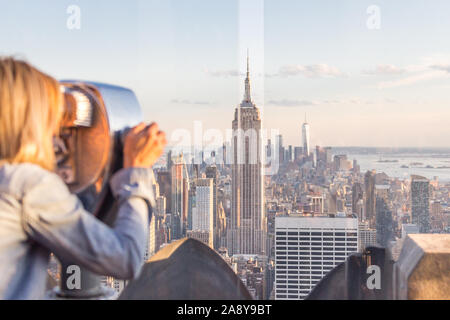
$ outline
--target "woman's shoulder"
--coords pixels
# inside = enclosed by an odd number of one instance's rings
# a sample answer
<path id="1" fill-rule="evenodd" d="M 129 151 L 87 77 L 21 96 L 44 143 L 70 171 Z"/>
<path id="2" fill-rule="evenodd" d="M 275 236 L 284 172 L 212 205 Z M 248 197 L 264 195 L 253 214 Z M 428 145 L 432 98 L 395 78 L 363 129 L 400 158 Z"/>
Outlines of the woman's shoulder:
<path id="1" fill-rule="evenodd" d="M 7 192 L 21 197 L 29 191 L 41 184 L 47 181 L 54 181 L 55 183 L 59 183 L 60 179 L 56 174 L 45 169 L 37 165 L 30 163 L 22 163 L 20 164 L 5 164 L 0 167 L 0 192 Z"/>

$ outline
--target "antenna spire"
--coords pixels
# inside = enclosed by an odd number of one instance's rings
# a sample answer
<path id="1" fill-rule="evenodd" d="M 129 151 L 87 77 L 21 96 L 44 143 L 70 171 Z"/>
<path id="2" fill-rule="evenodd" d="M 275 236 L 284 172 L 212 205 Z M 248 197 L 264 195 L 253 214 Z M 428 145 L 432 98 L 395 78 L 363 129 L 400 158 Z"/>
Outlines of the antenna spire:
<path id="1" fill-rule="evenodd" d="M 247 49 L 247 73 L 245 83 L 245 91 L 244 102 L 252 103 L 251 102 L 251 98 L 250 79 L 250 68 L 249 53 L 249 49 Z"/>
<path id="2" fill-rule="evenodd" d="M 249 49 L 247 49 L 247 78 L 249 79 L 250 70 L 249 63 Z"/>

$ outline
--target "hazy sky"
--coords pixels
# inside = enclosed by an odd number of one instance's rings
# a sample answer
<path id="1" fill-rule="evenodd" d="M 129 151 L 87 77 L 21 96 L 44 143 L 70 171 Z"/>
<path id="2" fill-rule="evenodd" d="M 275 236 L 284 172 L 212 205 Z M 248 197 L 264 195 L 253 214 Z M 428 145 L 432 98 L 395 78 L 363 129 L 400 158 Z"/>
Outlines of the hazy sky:
<path id="1" fill-rule="evenodd" d="M 0 0 L 0 54 L 23 57 L 59 79 L 86 79 L 126 86 L 135 90 L 144 109 L 147 120 L 157 120 L 170 136 L 173 130 L 181 128 L 192 130 L 194 121 L 201 120 L 204 128 L 230 129 L 235 108 L 242 99 L 246 50 L 250 49 L 254 98 L 261 109 L 265 128 L 281 130 L 286 144 L 300 145 L 302 123 L 306 112 L 311 128 L 312 144 L 339 146 L 421 146 L 450 147 L 450 0 L 399 0 L 395 1 L 333 0 L 302 1 L 298 0 L 151 0 L 136 1 L 87 0 Z M 67 29 L 67 7 L 77 5 L 81 10 L 81 29 Z M 380 9 L 379 16 L 366 12 L 372 4 Z M 379 29 L 372 29 L 367 26 L 368 22 L 379 21 Z"/>

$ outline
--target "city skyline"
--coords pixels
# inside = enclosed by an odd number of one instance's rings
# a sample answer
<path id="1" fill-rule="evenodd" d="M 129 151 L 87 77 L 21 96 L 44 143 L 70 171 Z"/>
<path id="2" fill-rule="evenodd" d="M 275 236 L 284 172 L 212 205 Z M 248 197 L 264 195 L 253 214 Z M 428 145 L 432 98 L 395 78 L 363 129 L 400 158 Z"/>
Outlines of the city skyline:
<path id="1" fill-rule="evenodd" d="M 275 300 L 413 300 L 450 299 L 450 131 L 446 120 L 450 119 L 450 41 L 449 0 L 422 1 L 321 0 L 317 1 L 281 0 L 38 0 L 0 0 L 0 109 L 2 152 L 1 164 L 0 230 L 5 244 L 0 249 L 5 277 L 0 282 L 0 295 L 3 299 L 100 300 L 181 300 L 163 311 L 164 315 L 213 318 L 226 315 L 248 317 L 273 316 L 269 308 L 279 309 Z M 250 303 L 228 303 L 242 298 Z M 212 300 L 214 305 L 197 301 Z"/>
<path id="2" fill-rule="evenodd" d="M 449 36 L 450 22 L 444 17 L 450 5 L 447 1 L 436 1 L 431 7 L 420 1 L 410 1 L 407 5 L 378 0 L 380 12 L 380 30 L 367 28 L 369 1 L 344 1 L 338 4 L 331 1 L 321 1 L 317 4 L 286 1 L 281 6 L 275 1 L 250 0 L 249 5 L 255 6 L 263 22 L 263 53 L 251 42 L 252 29 L 242 41 L 241 1 L 193 1 L 188 5 L 180 1 L 130 1 L 126 3 L 106 1 L 89 2 L 81 0 L 76 3 L 81 9 L 81 30 L 67 30 L 66 25 L 70 1 L 29 3 L 25 1 L 1 2 L 4 9 L 0 15 L 0 54 L 22 56 L 59 79 L 75 78 L 101 81 L 126 86 L 136 91 L 148 121 L 157 121 L 170 134 L 180 127 L 192 132 L 194 121 L 201 120 L 206 128 L 225 130 L 231 118 L 230 112 L 240 101 L 245 70 L 242 59 L 248 47 L 258 69 L 255 73 L 254 100 L 261 108 L 263 128 L 280 130 L 286 145 L 300 145 L 302 116 L 307 112 L 313 133 L 310 146 L 424 147 L 448 147 L 450 136 L 445 121 L 450 115 L 447 105 L 450 99 L 446 93 L 449 87 L 450 45 L 440 40 Z"/>

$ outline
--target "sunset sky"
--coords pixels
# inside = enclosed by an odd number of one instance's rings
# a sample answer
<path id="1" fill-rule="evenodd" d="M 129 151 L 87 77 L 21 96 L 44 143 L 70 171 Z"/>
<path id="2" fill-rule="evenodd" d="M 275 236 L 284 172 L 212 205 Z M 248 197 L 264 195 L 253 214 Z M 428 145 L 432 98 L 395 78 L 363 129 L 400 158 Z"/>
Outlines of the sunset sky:
<path id="1" fill-rule="evenodd" d="M 67 0 L 12 1 L 0 0 L 0 54 L 22 57 L 59 79 L 87 79 L 125 86 L 135 90 L 145 112 L 146 120 L 157 120 L 170 136 L 173 131 L 180 128 L 192 130 L 194 121 L 201 120 L 204 128 L 230 129 L 235 107 L 242 101 L 246 50 L 250 51 L 253 98 L 261 109 L 265 128 L 279 130 L 283 135 L 286 144 L 301 145 L 301 125 L 306 114 L 311 127 L 312 145 L 336 146 L 450 147 L 450 2 L 446 0 L 373 1 L 359 0 L 349 1 L 249 0 L 244 4 L 237 0 L 179 0 L 107 1 Z M 69 15 L 66 11 L 71 4 L 81 8 L 81 29 L 69 30 L 66 25 Z M 368 29 L 367 22 L 371 15 L 366 9 L 375 4 L 380 10 L 380 29 Z"/>

